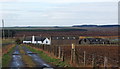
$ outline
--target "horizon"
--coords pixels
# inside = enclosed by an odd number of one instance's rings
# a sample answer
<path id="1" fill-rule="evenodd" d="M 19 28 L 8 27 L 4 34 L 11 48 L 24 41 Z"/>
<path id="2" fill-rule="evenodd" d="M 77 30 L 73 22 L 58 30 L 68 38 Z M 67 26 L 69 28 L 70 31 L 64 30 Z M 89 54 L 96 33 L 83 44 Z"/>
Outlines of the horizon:
<path id="1" fill-rule="evenodd" d="M 108 24 L 104 25 L 97 25 L 93 24 L 95 25 L 88 24 L 90 25 L 85 24 L 87 25 L 83 24 L 85 25 L 75 25 L 63 26 L 56 26 L 58 25 L 50 26 L 10 26 L 14 28 L 15 27 L 19 27 L 17 28 L 24 27 L 29 27 L 27 28 L 32 27 L 57 27 L 55 28 L 60 27 L 68 27 L 79 26 L 83 27 L 84 26 L 97 26 L 95 27 L 104 26 L 120 26 L 119 24 L 115 24 L 107 25 Z M 6 28 L 8 27 L 3 27 Z M 3 28 L 2 26 L 1 28 Z"/>

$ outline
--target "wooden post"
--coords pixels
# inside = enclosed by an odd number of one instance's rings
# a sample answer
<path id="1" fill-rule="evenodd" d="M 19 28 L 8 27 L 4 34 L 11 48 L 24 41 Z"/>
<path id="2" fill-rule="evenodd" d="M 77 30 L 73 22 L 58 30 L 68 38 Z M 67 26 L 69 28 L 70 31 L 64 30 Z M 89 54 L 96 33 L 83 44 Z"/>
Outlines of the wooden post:
<path id="1" fill-rule="evenodd" d="M 61 47 L 59 46 L 58 58 L 61 58 Z"/>
<path id="2" fill-rule="evenodd" d="M 64 61 L 64 51 L 62 49 L 62 61 Z"/>
<path id="3" fill-rule="evenodd" d="M 2 32 L 3 40 L 5 38 L 5 34 L 4 27 L 4 20 L 2 18 Z"/>
<path id="4" fill-rule="evenodd" d="M 42 45 L 43 47 L 43 51 L 44 49 L 44 45 Z"/>
<path id="5" fill-rule="evenodd" d="M 50 44 L 49 52 L 51 53 L 52 47 Z"/>
<path id="6" fill-rule="evenodd" d="M 86 64 L 86 51 L 84 51 L 84 67 Z"/>
<path id="7" fill-rule="evenodd" d="M 6 38 L 9 38 L 10 33 L 8 28 L 8 37 Z"/>
<path id="8" fill-rule="evenodd" d="M 93 53 L 92 58 L 92 67 L 96 66 L 95 65 L 95 58 Z"/>
<path id="9" fill-rule="evenodd" d="M 55 54 L 55 45 L 54 47 L 54 56 Z"/>
<path id="10" fill-rule="evenodd" d="M 76 45 L 72 44 L 71 55 L 71 62 L 74 63 L 76 62 L 75 57 L 76 59 L 75 55 L 76 57 L 75 52 L 75 46 Z"/>
<path id="11" fill-rule="evenodd" d="M 104 58 L 104 68 L 108 67 L 107 66 L 107 62 L 108 62 L 106 55 Z"/>

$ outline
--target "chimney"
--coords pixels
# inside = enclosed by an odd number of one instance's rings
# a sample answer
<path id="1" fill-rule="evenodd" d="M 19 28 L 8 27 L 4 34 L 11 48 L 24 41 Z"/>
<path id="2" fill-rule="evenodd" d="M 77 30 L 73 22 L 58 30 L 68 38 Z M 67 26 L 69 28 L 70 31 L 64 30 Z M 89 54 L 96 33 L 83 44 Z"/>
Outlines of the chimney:
<path id="1" fill-rule="evenodd" d="M 33 34 L 32 38 L 32 42 L 34 45 L 35 41 L 35 36 Z"/>

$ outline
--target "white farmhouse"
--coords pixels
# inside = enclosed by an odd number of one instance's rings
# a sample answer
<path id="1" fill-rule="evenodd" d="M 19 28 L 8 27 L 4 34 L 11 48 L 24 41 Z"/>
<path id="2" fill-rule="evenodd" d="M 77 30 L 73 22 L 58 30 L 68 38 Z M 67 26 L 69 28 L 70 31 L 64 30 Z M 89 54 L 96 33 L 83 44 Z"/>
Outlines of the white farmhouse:
<path id="1" fill-rule="evenodd" d="M 51 43 L 51 39 L 46 38 L 43 42 L 43 44 L 45 44 L 50 45 Z"/>
<path id="2" fill-rule="evenodd" d="M 28 43 L 37 44 L 41 44 L 50 45 L 51 43 L 51 39 L 43 37 L 37 36 L 29 36 L 24 38 L 23 43 Z"/>

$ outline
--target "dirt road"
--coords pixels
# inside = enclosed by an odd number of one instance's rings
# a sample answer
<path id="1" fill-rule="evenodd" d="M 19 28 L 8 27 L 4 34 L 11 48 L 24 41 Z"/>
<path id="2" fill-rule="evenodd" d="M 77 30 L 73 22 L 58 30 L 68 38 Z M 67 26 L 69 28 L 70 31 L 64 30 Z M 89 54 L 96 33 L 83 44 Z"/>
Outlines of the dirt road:
<path id="1" fill-rule="evenodd" d="M 32 60 L 33 62 L 35 66 L 35 67 L 39 67 L 43 68 L 48 67 L 46 68 L 51 68 L 52 66 L 48 64 L 42 59 L 36 54 L 38 53 L 34 53 L 29 50 L 29 49 L 24 46 L 23 45 L 20 49 L 20 46 L 16 46 L 12 54 L 12 59 L 10 63 L 10 67 L 27 67 L 27 66 L 29 63 L 26 65 L 26 63 L 23 58 L 23 55 L 29 56 L 31 58 L 31 62 Z M 25 54 L 21 53 L 20 50 L 22 50 L 26 53 Z"/>

